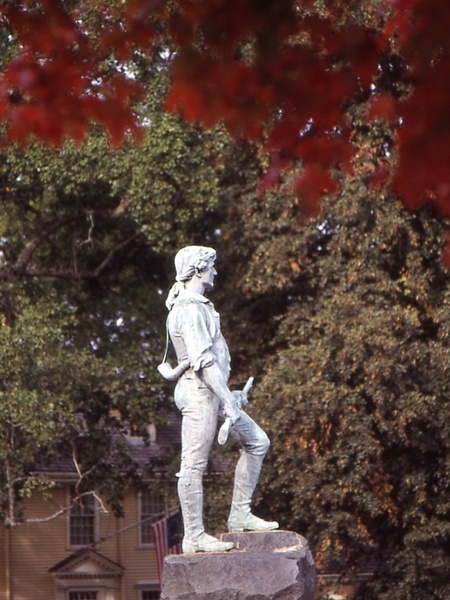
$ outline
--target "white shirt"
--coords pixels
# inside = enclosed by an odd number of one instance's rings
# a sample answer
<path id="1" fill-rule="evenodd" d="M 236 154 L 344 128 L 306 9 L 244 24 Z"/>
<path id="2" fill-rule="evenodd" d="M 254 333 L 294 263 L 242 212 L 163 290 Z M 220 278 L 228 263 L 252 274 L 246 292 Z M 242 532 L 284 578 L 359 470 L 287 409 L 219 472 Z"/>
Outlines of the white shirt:
<path id="1" fill-rule="evenodd" d="M 216 362 L 227 382 L 230 372 L 230 356 L 227 344 L 221 332 L 220 323 L 220 317 L 213 305 L 206 297 L 198 293 L 184 290 L 177 298 L 168 316 L 168 330 L 179 362 L 188 359 L 191 367 L 194 371 L 198 371 Z"/>

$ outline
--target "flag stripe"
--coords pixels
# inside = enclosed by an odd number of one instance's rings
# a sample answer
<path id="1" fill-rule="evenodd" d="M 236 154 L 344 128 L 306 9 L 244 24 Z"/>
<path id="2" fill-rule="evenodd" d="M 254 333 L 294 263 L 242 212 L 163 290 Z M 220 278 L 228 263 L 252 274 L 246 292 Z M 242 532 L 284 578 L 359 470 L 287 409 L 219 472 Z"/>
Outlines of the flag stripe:
<path id="1" fill-rule="evenodd" d="M 181 550 L 179 539 L 181 516 L 179 512 L 177 512 L 153 524 L 152 527 L 155 543 L 156 554 L 158 573 L 160 584 L 162 580 L 163 565 L 165 556 L 175 554 L 179 554 Z"/>

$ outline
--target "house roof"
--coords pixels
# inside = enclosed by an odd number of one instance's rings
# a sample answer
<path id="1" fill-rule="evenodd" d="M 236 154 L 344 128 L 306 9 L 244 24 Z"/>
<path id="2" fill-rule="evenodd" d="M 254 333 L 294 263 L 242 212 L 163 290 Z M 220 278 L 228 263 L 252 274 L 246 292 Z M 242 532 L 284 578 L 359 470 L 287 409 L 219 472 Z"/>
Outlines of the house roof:
<path id="1" fill-rule="evenodd" d="M 163 424 L 155 426 L 152 424 L 149 439 L 145 440 L 140 436 L 111 434 L 126 445 L 129 457 L 143 471 L 161 472 L 165 470 L 163 463 L 160 459 L 167 455 L 169 450 L 180 446 L 181 440 L 181 417 L 177 412 L 166 410 L 163 415 Z M 77 469 L 71 454 L 62 453 L 58 456 L 54 456 L 48 463 L 40 463 L 35 466 L 35 472 L 54 476 L 69 477 L 77 475 Z"/>
<path id="2" fill-rule="evenodd" d="M 162 423 L 157 425 L 151 423 L 148 428 L 149 439 L 145 440 L 140 436 L 112 434 L 119 440 L 127 446 L 129 457 L 144 474 L 153 475 L 166 473 L 166 467 L 163 459 L 175 450 L 178 453 L 181 449 L 181 416 L 178 410 L 167 408 L 160 414 Z M 71 452 L 51 458 L 50 462 L 37 464 L 34 469 L 35 473 L 43 474 L 61 480 L 65 479 L 72 480 L 78 478 L 78 473 Z M 235 452 L 223 451 L 223 447 L 219 446 L 216 440 L 215 449 L 221 451 L 212 452 L 209 461 L 209 474 L 222 473 L 230 469 L 234 469 L 235 459 Z"/>

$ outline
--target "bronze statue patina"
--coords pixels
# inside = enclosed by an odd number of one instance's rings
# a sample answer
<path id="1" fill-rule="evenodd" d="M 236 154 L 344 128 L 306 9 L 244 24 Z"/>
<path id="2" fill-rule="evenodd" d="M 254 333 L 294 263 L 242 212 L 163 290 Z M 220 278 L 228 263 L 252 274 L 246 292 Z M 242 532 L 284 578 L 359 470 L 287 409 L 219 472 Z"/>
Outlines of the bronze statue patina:
<path id="1" fill-rule="evenodd" d="M 167 330 L 178 360 L 178 365 L 174 370 L 165 361 L 158 369 L 168 380 L 177 380 L 174 396 L 176 405 L 182 414 L 182 439 L 181 466 L 178 475 L 178 490 L 184 525 L 183 552 L 209 552 L 230 550 L 234 545 L 230 542 L 224 542 L 206 533 L 203 524 L 203 478 L 219 420 L 226 419 L 219 435 L 219 442 L 224 443 L 228 434 L 240 445 L 240 455 L 236 468 L 231 509 L 228 520 L 228 531 L 266 531 L 278 528 L 278 523 L 265 521 L 252 514 L 250 508 L 252 496 L 258 481 L 263 460 L 271 444 L 266 434 L 243 409 L 247 402 L 247 394 L 252 382 L 250 378 L 243 391 L 231 391 L 228 386 L 230 367 L 230 356 L 227 344 L 221 332 L 219 315 L 211 302 L 204 294 L 214 287 L 216 253 L 214 249 L 201 246 L 187 246 L 179 251 L 175 257 L 176 281 L 169 293 L 166 303 L 168 309 Z"/>

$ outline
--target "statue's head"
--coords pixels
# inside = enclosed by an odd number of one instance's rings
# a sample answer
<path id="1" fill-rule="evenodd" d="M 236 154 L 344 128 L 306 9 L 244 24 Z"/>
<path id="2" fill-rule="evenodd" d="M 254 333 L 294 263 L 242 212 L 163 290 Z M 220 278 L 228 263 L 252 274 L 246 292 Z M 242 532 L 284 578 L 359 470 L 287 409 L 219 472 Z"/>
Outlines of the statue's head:
<path id="1" fill-rule="evenodd" d="M 167 310 L 171 310 L 177 298 L 185 287 L 185 283 L 191 280 L 194 275 L 201 273 L 209 268 L 212 269 L 216 258 L 216 251 L 212 248 L 192 245 L 184 247 L 178 251 L 175 257 L 176 281 L 169 292 L 166 302 Z M 211 273 L 213 283 L 215 270 Z"/>
<path id="2" fill-rule="evenodd" d="M 191 245 L 193 246 L 187 246 L 179 250 L 175 257 L 176 280 L 179 282 L 184 282 L 189 280 L 193 277 L 195 273 L 201 272 L 213 265 L 216 259 L 216 252 L 213 248 Z"/>

